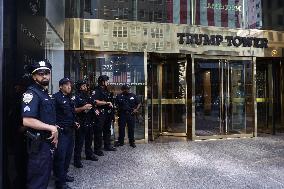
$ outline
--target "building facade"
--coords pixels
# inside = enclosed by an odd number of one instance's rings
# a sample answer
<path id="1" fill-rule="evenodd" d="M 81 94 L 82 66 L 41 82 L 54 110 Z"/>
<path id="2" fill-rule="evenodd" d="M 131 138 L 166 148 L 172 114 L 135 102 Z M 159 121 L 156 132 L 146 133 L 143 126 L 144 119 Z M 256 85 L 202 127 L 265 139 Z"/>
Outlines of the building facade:
<path id="1" fill-rule="evenodd" d="M 52 81 L 50 87 L 50 93 L 55 93 L 58 89 L 58 80 L 64 76 L 68 76 L 73 80 L 86 79 L 92 88 L 96 85 L 98 76 L 104 74 L 110 76 L 110 90 L 115 94 L 120 93 L 120 86 L 126 83 L 131 85 L 131 91 L 138 95 L 142 103 L 142 107 L 136 121 L 136 139 L 147 142 L 165 135 L 182 136 L 191 140 L 213 139 L 239 137 L 255 137 L 259 132 L 272 133 L 283 132 L 284 128 L 284 88 L 283 78 L 284 74 L 283 61 L 284 51 L 283 4 L 281 0 L 275 1 L 257 0 L 253 1 L 237 0 L 64 0 L 31 0 L 27 1 L 17 0 L 0 0 L 0 11 L 2 15 L 0 25 L 0 72 L 0 87 L 0 110 L 3 109 L 0 119 L 2 142 L 6 144 L 1 146 L 4 162 L 4 181 L 6 188 L 14 188 L 16 171 L 12 171 L 16 160 L 14 135 L 21 124 L 19 109 L 21 95 L 27 84 L 25 77 L 25 67 L 34 61 L 48 59 L 53 65 Z"/>
<path id="2" fill-rule="evenodd" d="M 132 90 L 140 95 L 143 102 L 142 116 L 138 126 L 137 135 L 141 139 L 146 141 L 165 134 L 186 136 L 194 140 L 210 138 L 252 137 L 257 135 L 257 123 L 259 118 L 267 121 L 265 127 L 273 127 L 270 123 L 273 107 L 266 99 L 273 98 L 274 93 L 268 94 L 269 88 L 273 73 L 277 70 L 274 66 L 280 66 L 283 55 L 283 43 L 278 36 L 284 33 L 271 31 L 244 29 L 226 29 L 218 27 L 195 26 L 183 24 L 179 25 L 168 23 L 157 23 L 92 19 L 69 19 L 68 23 L 71 39 L 80 39 L 65 47 L 69 54 L 79 53 L 80 59 L 69 58 L 70 68 L 75 68 L 79 60 L 83 67 L 77 75 L 83 75 L 83 77 L 88 78 L 90 83 L 96 83 L 96 77 L 102 73 L 110 76 L 110 84 L 114 93 L 119 92 L 119 86 L 125 83 L 132 85 Z M 261 65 L 265 62 L 263 58 L 268 58 L 268 61 L 276 62 L 264 71 L 258 71 Z M 70 78 L 76 78 L 76 71 L 70 69 Z M 76 33 L 76 29 L 81 23 L 81 31 Z M 261 88 L 259 84 L 264 82 L 268 83 Z M 280 131 L 284 127 L 279 123 L 278 126 Z M 261 112 L 270 113 L 262 116 Z M 279 93 L 278 100 L 283 99 Z M 264 79 L 263 74 L 268 75 Z M 266 104 L 263 108 L 262 103 Z"/>

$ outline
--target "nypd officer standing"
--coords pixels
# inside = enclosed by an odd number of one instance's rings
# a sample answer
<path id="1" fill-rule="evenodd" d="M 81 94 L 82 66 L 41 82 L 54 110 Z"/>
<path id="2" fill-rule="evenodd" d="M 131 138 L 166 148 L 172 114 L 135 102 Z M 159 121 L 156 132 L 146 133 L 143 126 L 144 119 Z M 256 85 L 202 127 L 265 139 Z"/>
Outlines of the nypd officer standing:
<path id="1" fill-rule="evenodd" d="M 116 151 L 116 150 L 111 144 L 111 124 L 113 117 L 113 105 L 111 101 L 112 99 L 111 94 L 108 90 L 107 87 L 107 83 L 109 79 L 109 77 L 105 75 L 101 75 L 98 79 L 98 87 L 93 91 L 92 96 L 93 99 L 96 103 L 97 108 L 100 114 L 96 116 L 96 124 L 94 127 L 94 153 L 99 156 L 103 156 L 104 154 L 101 149 L 102 147 L 102 138 L 104 141 L 104 149 L 107 151 Z"/>
<path id="2" fill-rule="evenodd" d="M 77 114 L 77 120 L 80 124 L 80 128 L 76 130 L 75 135 L 75 139 L 74 160 L 74 166 L 78 168 L 82 168 L 83 166 L 81 162 L 81 154 L 84 142 L 85 140 L 85 149 L 86 159 L 89 160 L 94 161 L 98 161 L 98 158 L 94 155 L 92 150 L 91 148 L 92 142 L 93 128 L 94 122 L 93 107 L 90 95 L 88 90 L 86 81 L 82 80 L 78 80 L 80 81 L 77 81 L 76 86 L 77 92 L 75 96 L 75 111 Z"/>
<path id="3" fill-rule="evenodd" d="M 56 124 L 56 120 L 55 103 L 53 98 L 49 96 L 48 91 L 48 87 L 50 79 L 51 66 L 49 62 L 42 61 L 34 63 L 30 66 L 30 73 L 32 74 L 32 78 L 34 82 L 23 95 L 22 109 L 23 125 L 28 127 L 27 135 L 28 137 L 28 154 L 29 152 L 27 171 L 27 189 L 42 189 L 47 188 L 52 168 L 53 154 L 53 146 L 57 147 L 58 137 L 58 133 Z"/>
<path id="4" fill-rule="evenodd" d="M 129 142 L 130 146 L 134 148 L 136 147 L 135 142 L 134 136 L 135 120 L 135 115 L 138 111 L 141 105 L 136 95 L 132 93 L 129 92 L 130 87 L 127 85 L 123 85 L 121 88 L 122 93 L 117 96 L 116 99 L 116 103 L 118 107 L 119 118 L 118 122 L 119 130 L 119 136 L 117 146 L 124 146 L 125 128 L 127 123 L 128 129 L 128 134 Z"/>
<path id="5" fill-rule="evenodd" d="M 75 178 L 68 175 L 67 174 L 71 160 L 72 155 L 74 146 L 74 126 L 79 127 L 79 124 L 75 122 L 75 108 L 74 103 L 71 97 L 72 83 L 69 78 L 62 78 L 59 82 L 60 91 L 53 95 L 55 99 L 56 105 L 56 123 L 59 129 L 59 137 L 57 149 L 56 148 L 54 159 L 54 175 L 56 179 L 55 183 L 57 189 L 66 189 L 71 188 L 65 182 L 73 182 Z"/>

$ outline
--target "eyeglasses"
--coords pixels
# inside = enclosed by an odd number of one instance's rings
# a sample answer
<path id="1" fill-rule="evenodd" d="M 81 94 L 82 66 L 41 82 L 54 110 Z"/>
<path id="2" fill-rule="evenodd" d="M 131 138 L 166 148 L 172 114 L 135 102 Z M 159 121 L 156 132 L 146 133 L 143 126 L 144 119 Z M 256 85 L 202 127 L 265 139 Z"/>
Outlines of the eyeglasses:
<path id="1" fill-rule="evenodd" d="M 35 73 L 40 76 L 49 75 L 50 73 L 50 71 L 49 70 L 45 70 L 43 71 L 39 71 Z"/>

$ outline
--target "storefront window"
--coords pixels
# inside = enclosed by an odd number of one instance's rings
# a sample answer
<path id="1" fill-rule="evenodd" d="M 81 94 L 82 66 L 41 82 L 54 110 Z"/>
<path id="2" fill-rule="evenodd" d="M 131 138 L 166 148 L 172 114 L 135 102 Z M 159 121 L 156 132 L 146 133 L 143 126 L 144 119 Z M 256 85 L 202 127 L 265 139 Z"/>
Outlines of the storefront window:
<path id="1" fill-rule="evenodd" d="M 90 85 L 90 89 L 92 90 L 96 87 L 97 83 L 97 78 L 101 75 L 105 75 L 109 76 L 109 90 L 113 93 L 115 98 L 117 94 L 121 93 L 120 87 L 124 84 L 129 84 L 131 87 L 130 92 L 135 93 L 138 97 L 142 104 L 139 113 L 136 118 L 135 138 L 138 140 L 145 139 L 145 105 L 144 101 L 145 97 L 145 84 L 144 61 L 144 53 L 129 53 L 125 54 L 119 53 L 106 53 L 88 52 L 84 51 L 86 52 L 81 52 L 80 59 L 81 66 L 80 67 L 80 79 L 86 79 Z M 115 127 L 115 136 L 118 137 L 118 126 L 116 120 Z"/>

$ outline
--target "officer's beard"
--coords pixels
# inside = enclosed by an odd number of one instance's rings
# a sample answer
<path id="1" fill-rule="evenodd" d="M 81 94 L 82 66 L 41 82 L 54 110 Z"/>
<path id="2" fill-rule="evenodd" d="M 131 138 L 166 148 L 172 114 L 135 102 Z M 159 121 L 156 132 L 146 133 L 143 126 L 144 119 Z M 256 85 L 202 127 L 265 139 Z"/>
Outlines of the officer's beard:
<path id="1" fill-rule="evenodd" d="M 42 86 L 46 86 L 45 87 L 49 85 L 49 81 L 43 81 L 40 83 Z"/>
<path id="2" fill-rule="evenodd" d="M 49 80 L 41 80 L 43 81 L 36 80 L 36 84 L 37 83 L 42 86 L 45 87 L 47 87 L 49 84 Z"/>

